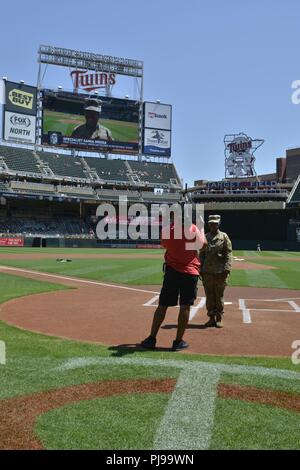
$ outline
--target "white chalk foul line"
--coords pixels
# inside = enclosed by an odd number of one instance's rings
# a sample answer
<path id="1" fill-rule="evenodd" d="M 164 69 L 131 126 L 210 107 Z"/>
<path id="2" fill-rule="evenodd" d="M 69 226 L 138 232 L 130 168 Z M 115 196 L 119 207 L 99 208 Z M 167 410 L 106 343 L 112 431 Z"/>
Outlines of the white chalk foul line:
<path id="1" fill-rule="evenodd" d="M 295 312 L 295 310 L 290 310 L 292 309 L 287 310 L 281 309 L 272 309 L 256 308 L 252 308 L 248 310 L 250 311 L 265 312 L 278 313 L 276 312 L 290 313 L 294 314 Z M 298 311 L 300 311 L 299 309 Z"/>
<path id="2" fill-rule="evenodd" d="M 253 298 L 248 298 L 243 300 L 247 300 L 254 301 L 271 302 L 278 302 L 285 301 L 287 302 L 291 300 L 300 300 L 300 297 L 295 298 L 289 297 L 289 298 L 265 299 L 259 298 L 261 299 Z"/>
<path id="3" fill-rule="evenodd" d="M 250 310 L 246 308 L 245 299 L 239 299 L 239 308 L 242 312 L 243 316 L 243 323 L 247 324 L 251 324 L 252 322 L 251 313 L 250 315 Z"/>
<path id="4" fill-rule="evenodd" d="M 106 287 L 126 290 L 138 292 L 158 294 L 156 291 L 142 289 L 124 286 L 118 285 L 114 285 L 97 281 L 93 281 L 76 278 L 68 276 L 64 276 L 53 274 L 45 273 L 37 271 L 5 266 L 0 266 L 0 270 L 8 270 L 27 273 L 42 276 L 54 278 L 62 280 L 66 280 L 79 283 L 95 285 Z"/>
<path id="5" fill-rule="evenodd" d="M 143 306 L 156 306 L 158 305 L 154 303 L 159 299 L 159 295 L 155 295 L 155 296 L 151 298 L 148 302 L 144 303 Z"/>
<path id="6" fill-rule="evenodd" d="M 192 320 L 195 316 L 197 313 L 199 309 L 203 308 L 204 304 L 205 306 L 205 301 L 206 301 L 205 297 L 201 297 L 199 303 L 195 306 L 191 307 L 189 318 L 189 320 Z"/>
<path id="7" fill-rule="evenodd" d="M 197 305 L 196 306 L 192 306 L 190 312 L 189 320 L 192 320 L 195 316 L 197 313 L 199 309 L 203 308 L 204 305 L 206 300 L 205 297 L 200 297 L 200 299 Z M 155 295 L 155 296 L 150 299 L 150 300 L 143 304 L 143 306 L 148 307 L 156 307 L 159 305 L 156 303 L 159 298 L 159 295 Z M 178 306 L 177 306 L 178 308 L 180 307 Z"/>
<path id="8" fill-rule="evenodd" d="M 300 308 L 296 302 L 290 300 L 289 302 L 288 300 L 289 305 L 297 312 L 300 312 Z"/>

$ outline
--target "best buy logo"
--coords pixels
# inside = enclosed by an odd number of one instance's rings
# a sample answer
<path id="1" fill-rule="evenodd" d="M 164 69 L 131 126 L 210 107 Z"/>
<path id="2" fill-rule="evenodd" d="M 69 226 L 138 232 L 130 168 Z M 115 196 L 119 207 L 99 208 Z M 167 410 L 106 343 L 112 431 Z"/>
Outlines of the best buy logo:
<path id="1" fill-rule="evenodd" d="M 22 91 L 17 89 L 14 89 L 10 91 L 8 96 L 11 103 L 16 106 L 21 107 L 28 109 L 32 109 L 33 105 L 33 94 Z"/>

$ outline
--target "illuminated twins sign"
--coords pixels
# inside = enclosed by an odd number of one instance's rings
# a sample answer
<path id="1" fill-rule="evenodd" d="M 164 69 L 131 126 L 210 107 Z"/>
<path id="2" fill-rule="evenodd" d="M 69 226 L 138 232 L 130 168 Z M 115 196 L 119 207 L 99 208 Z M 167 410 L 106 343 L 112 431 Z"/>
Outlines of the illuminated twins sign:
<path id="1" fill-rule="evenodd" d="M 252 139 L 244 133 L 239 134 L 225 135 L 224 139 L 225 149 L 225 177 L 250 177 L 256 174 L 254 166 L 255 161 L 254 152 L 265 142 L 261 139 Z"/>

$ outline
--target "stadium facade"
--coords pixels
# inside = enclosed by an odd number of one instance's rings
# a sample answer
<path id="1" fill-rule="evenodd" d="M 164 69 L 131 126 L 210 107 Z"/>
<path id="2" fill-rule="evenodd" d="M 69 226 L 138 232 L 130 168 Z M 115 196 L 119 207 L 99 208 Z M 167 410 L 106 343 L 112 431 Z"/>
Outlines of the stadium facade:
<path id="1" fill-rule="evenodd" d="M 38 54 L 39 69 L 37 87 L 29 86 L 22 81 L 18 83 L 0 79 L 0 102 L 3 116 L 2 137 L 0 144 L 0 246 L 40 246 L 67 247 L 128 246 L 132 247 L 159 246 L 159 238 L 135 240 L 124 237 L 125 226 L 131 219 L 119 215 L 120 201 L 129 205 L 142 203 L 149 208 L 154 204 L 171 204 L 184 201 L 203 204 L 206 218 L 215 212 L 222 215 L 222 229 L 230 235 L 235 249 L 255 249 L 259 242 L 262 249 L 279 250 L 300 250 L 300 149 L 287 149 L 285 157 L 276 159 L 276 171 L 263 175 L 256 175 L 254 153 L 263 143 L 263 139 L 252 139 L 244 133 L 225 136 L 225 179 L 218 181 L 197 180 L 192 188 L 184 188 L 171 157 L 172 109 L 170 105 L 143 101 L 143 63 L 139 61 L 41 45 Z M 96 236 L 97 208 L 101 203 L 111 203 L 116 209 L 117 232 L 114 239 L 99 240 Z M 71 69 L 74 90 L 48 89 L 43 86 L 46 69 L 51 65 Z M 113 90 L 121 75 L 136 81 L 138 93 L 135 99 L 113 97 Z M 161 226 L 161 218 L 143 220 L 144 231 L 150 229 L 150 222 Z"/>
<path id="2" fill-rule="evenodd" d="M 240 178 L 229 178 L 219 181 L 211 181 L 197 180 L 192 188 L 188 188 L 186 192 L 187 198 L 195 203 L 204 203 L 206 221 L 210 214 L 217 213 L 221 214 L 222 220 L 222 229 L 230 234 L 235 249 L 243 249 L 254 250 L 259 243 L 261 248 L 267 250 L 287 250 L 300 251 L 300 148 L 286 150 L 286 157 L 276 158 L 276 169 L 273 173 Z"/>
<path id="3" fill-rule="evenodd" d="M 137 246 L 158 245 L 159 237 L 155 240 L 124 240 L 125 221 L 118 216 L 120 201 L 127 201 L 127 206 L 141 202 L 147 207 L 154 203 L 173 204 L 181 199 L 182 184 L 171 158 L 171 106 L 158 102 L 145 102 L 143 98 L 143 62 L 126 58 L 114 57 L 48 46 L 40 46 L 38 53 L 39 68 L 36 88 L 22 82 L 11 82 L 6 79 L 0 80 L 0 102 L 3 116 L 2 137 L 0 144 L 0 245 L 21 246 Z M 98 240 L 96 235 L 97 217 L 97 207 L 102 203 L 111 203 L 115 207 L 118 230 L 115 239 Z M 71 68 L 70 77 L 73 83 L 73 90 L 63 89 L 59 86 L 54 89 L 44 87 L 45 72 L 49 66 Z M 114 92 L 114 87 L 123 76 L 134 81 L 137 87 L 137 96 L 131 100 L 128 95 L 119 98 Z M 148 228 L 149 220 L 144 220 L 142 224 Z"/>

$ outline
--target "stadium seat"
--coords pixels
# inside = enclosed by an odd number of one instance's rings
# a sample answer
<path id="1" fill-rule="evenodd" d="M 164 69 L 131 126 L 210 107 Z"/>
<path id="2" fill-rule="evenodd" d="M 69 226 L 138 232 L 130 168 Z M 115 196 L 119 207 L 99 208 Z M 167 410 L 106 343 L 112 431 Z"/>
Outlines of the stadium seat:
<path id="1" fill-rule="evenodd" d="M 69 177 L 74 178 L 87 179 L 87 176 L 84 172 L 83 166 L 81 161 L 79 157 L 75 157 L 70 155 L 66 155 L 54 153 L 37 151 L 38 155 L 43 162 L 48 164 L 48 165 L 55 175 L 63 177 Z"/>
<path id="2" fill-rule="evenodd" d="M 16 147 L 12 147 L 0 145 L 0 156 L 3 157 L 6 164 L 9 169 L 16 172 L 40 174 L 40 170 L 37 165 L 37 161 L 34 155 L 32 150 Z"/>
<path id="3" fill-rule="evenodd" d="M 142 162 L 136 161 L 128 161 L 129 166 L 132 170 L 132 172 L 136 174 L 140 180 L 146 183 L 154 183 L 158 185 L 173 185 L 171 184 L 179 185 L 178 177 L 175 168 L 173 164 L 169 163 Z"/>
<path id="4" fill-rule="evenodd" d="M 128 170 L 125 164 L 124 160 L 115 159 L 109 160 L 104 158 L 90 157 L 84 157 L 84 159 L 87 163 L 89 167 L 97 173 L 99 177 L 102 181 L 107 181 L 124 182 L 128 184 L 129 180 L 128 175 L 127 177 Z"/>

